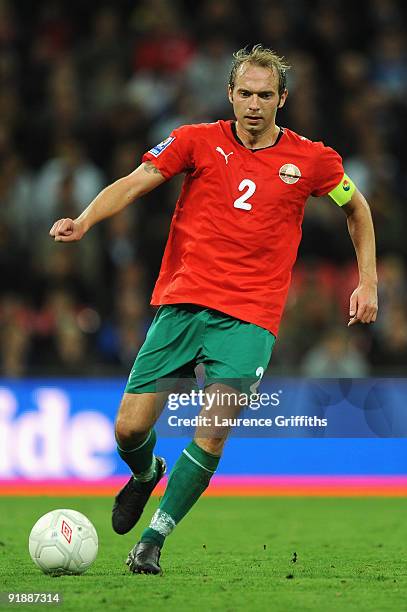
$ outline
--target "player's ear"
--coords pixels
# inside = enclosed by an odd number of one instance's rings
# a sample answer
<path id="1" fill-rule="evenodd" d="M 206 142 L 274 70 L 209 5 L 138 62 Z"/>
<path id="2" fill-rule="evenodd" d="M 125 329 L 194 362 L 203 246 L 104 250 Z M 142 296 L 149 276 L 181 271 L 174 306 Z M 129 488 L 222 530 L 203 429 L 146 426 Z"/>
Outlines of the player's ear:
<path id="1" fill-rule="evenodd" d="M 228 98 L 231 104 L 232 102 L 233 104 L 233 91 L 230 85 L 228 85 L 227 90 L 228 94 Z"/>
<path id="2" fill-rule="evenodd" d="M 288 91 L 286 88 L 282 94 L 281 94 L 278 106 L 278 108 L 282 108 L 283 107 L 288 96 Z"/>

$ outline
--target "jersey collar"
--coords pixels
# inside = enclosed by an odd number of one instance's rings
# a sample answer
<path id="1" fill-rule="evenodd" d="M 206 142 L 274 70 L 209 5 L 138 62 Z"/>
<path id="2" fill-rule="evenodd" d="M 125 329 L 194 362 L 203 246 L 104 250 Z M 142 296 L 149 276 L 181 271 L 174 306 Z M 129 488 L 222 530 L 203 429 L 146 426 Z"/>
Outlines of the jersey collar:
<path id="1" fill-rule="evenodd" d="M 242 146 L 249 151 L 253 152 L 253 153 L 274 147 L 278 144 L 285 130 L 281 126 L 279 129 L 279 133 L 277 137 L 275 142 L 271 145 L 264 147 L 253 149 L 246 147 L 237 134 L 236 126 L 236 122 L 235 121 L 231 121 L 230 125 L 233 136 L 236 141 Z"/>

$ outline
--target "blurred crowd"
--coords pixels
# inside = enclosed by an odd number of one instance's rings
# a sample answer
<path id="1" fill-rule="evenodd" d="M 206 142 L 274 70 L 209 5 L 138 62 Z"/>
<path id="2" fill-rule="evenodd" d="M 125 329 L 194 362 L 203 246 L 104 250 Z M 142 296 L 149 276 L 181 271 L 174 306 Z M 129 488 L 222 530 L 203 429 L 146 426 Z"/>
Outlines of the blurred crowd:
<path id="1" fill-rule="evenodd" d="M 103 187 L 136 168 L 142 154 L 182 124 L 232 118 L 226 86 L 232 51 L 259 42 L 285 56 L 293 67 L 288 76 L 289 97 L 277 123 L 334 147 L 343 156 L 345 169 L 371 203 L 377 233 L 380 311 L 376 325 L 347 328 L 349 296 L 358 282 L 354 253 L 347 231 L 345 215 L 328 199 L 311 199 L 307 205 L 300 255 L 270 373 L 313 376 L 403 376 L 407 370 L 406 182 L 407 94 L 406 4 L 400 0 L 338 1 L 286 0 L 253 0 L 250 5 L 232 0 L 124 0 L 93 2 L 50 0 L 0 1 L 0 374 L 13 377 L 44 375 L 122 375 L 129 370 L 154 314 L 148 302 L 160 264 L 170 221 L 182 177 L 176 178 L 90 231 L 81 243 L 57 245 L 47 235 L 56 218 L 77 216 Z"/>

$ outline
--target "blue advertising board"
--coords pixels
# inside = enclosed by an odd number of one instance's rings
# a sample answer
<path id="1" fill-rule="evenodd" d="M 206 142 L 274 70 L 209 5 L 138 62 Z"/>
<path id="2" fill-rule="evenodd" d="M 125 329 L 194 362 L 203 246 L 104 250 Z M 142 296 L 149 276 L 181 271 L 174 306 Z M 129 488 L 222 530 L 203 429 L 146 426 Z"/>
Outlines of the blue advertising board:
<path id="1" fill-rule="evenodd" d="M 275 398 L 275 402 L 264 411 L 246 405 L 241 415 L 253 423 L 235 428 L 226 446 L 218 474 L 231 475 L 319 475 L 352 474 L 398 475 L 407 474 L 406 414 L 406 380 L 390 381 L 315 381 L 305 384 L 302 380 L 267 379 L 261 385 L 261 393 Z M 2 379 L 0 383 L 0 479 L 103 479 L 128 473 L 128 468 L 117 455 L 114 434 L 114 420 L 125 384 L 124 379 L 44 379 L 15 381 Z M 183 412 L 173 404 L 171 411 L 166 407 L 157 426 L 158 437 L 157 452 L 165 456 L 171 466 L 190 438 L 194 428 L 185 425 L 185 414 L 190 418 L 200 410 L 187 405 Z M 271 421 L 271 425 L 256 427 L 253 422 L 264 417 Z M 176 428 L 168 423 L 181 419 L 181 426 Z M 279 392 L 282 400 L 276 404 Z M 327 426 L 320 425 L 326 420 Z"/>

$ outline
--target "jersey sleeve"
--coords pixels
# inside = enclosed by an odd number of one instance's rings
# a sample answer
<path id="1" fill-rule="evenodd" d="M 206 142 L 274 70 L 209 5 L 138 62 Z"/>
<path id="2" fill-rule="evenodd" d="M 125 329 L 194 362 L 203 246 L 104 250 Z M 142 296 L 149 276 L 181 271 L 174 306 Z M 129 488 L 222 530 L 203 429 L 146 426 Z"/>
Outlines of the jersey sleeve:
<path id="1" fill-rule="evenodd" d="M 180 173 L 185 172 L 193 167 L 192 151 L 193 141 L 188 126 L 183 126 L 172 131 L 170 136 L 144 154 L 142 158 L 142 162 L 151 161 L 164 177 L 164 178 L 169 179 Z"/>
<path id="2" fill-rule="evenodd" d="M 330 147 L 325 146 L 322 142 L 320 143 L 316 143 L 316 153 L 314 165 L 314 174 L 313 187 L 311 195 L 318 197 L 329 194 L 333 190 L 340 184 L 344 176 L 344 169 L 342 163 L 342 159 L 336 151 Z"/>

